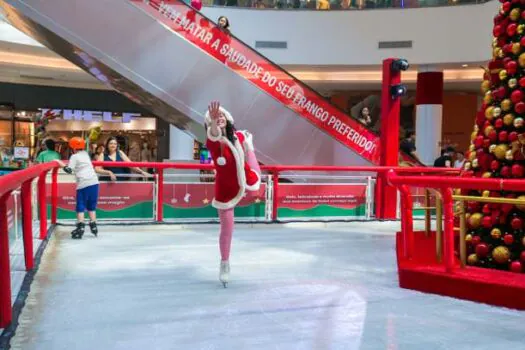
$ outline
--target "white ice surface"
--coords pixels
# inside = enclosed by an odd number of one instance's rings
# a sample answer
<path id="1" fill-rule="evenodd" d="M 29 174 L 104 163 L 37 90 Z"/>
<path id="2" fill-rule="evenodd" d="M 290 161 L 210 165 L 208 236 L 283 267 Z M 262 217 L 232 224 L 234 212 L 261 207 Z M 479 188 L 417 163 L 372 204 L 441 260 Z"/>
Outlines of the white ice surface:
<path id="1" fill-rule="evenodd" d="M 70 240 L 68 228 L 61 228 L 50 241 L 21 317 L 21 323 L 11 343 L 14 349 L 33 350 L 186 349 L 374 349 L 400 350 L 409 349 L 525 349 L 525 313 L 400 289 L 397 284 L 393 232 L 399 227 L 397 223 L 350 223 L 334 226 L 306 225 L 239 227 L 233 235 L 231 284 L 224 290 L 218 281 L 219 258 L 217 243 L 217 227 L 101 226 L 98 239 L 88 233 L 82 241 Z"/>

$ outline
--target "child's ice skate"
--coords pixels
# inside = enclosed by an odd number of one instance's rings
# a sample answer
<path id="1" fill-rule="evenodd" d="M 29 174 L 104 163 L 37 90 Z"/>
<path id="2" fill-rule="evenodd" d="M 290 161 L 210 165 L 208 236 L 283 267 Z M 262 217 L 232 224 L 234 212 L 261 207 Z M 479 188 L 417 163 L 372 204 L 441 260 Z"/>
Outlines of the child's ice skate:
<path id="1" fill-rule="evenodd" d="M 82 223 L 78 222 L 76 227 L 71 233 L 72 238 L 75 239 L 81 239 L 84 233 L 85 229 L 85 225 L 82 221 Z"/>
<path id="2" fill-rule="evenodd" d="M 221 261 L 220 266 L 220 273 L 219 278 L 225 289 L 227 286 L 228 281 L 229 283 L 230 267 L 229 261 Z"/>
<path id="3" fill-rule="evenodd" d="M 95 223 L 94 221 L 89 223 L 91 233 L 95 236 L 99 235 L 98 234 L 98 228 L 96 222 Z"/>

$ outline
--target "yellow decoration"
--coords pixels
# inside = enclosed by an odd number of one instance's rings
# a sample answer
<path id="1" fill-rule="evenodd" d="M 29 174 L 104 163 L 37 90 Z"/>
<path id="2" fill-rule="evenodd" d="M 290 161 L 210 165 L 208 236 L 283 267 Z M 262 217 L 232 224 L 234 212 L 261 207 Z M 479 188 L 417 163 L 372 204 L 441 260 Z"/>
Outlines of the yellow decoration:
<path id="1" fill-rule="evenodd" d="M 487 138 L 491 132 L 494 131 L 494 127 L 490 126 L 487 126 L 484 130 L 484 134 Z"/>
<path id="2" fill-rule="evenodd" d="M 475 253 L 468 255 L 467 261 L 468 265 L 474 266 L 472 265 L 477 265 L 478 261 L 479 261 L 477 255 Z"/>
<path id="3" fill-rule="evenodd" d="M 520 14 L 520 9 L 516 8 L 515 8 L 510 12 L 509 16 L 512 21 L 516 21 L 520 18 L 521 12 Z"/>
<path id="4" fill-rule="evenodd" d="M 519 25 L 518 25 L 517 29 L 517 33 L 520 34 L 522 34 L 525 30 L 525 25 L 521 24 Z"/>
<path id="5" fill-rule="evenodd" d="M 471 152 L 469 155 L 468 159 L 472 162 L 476 158 L 476 154 L 475 152 Z"/>
<path id="6" fill-rule="evenodd" d="M 491 234 L 490 232 L 492 238 L 495 239 L 499 239 L 501 238 L 501 234 L 502 234 L 500 229 L 496 228 L 494 228 L 493 230 L 492 228 Z"/>
<path id="7" fill-rule="evenodd" d="M 486 93 L 490 88 L 490 81 L 486 80 L 484 80 L 481 84 L 481 89 L 482 93 Z"/>
<path id="8" fill-rule="evenodd" d="M 482 197 L 489 197 L 490 195 L 490 191 L 488 190 L 484 190 L 482 193 Z"/>
<path id="9" fill-rule="evenodd" d="M 504 111 L 509 111 L 512 107 L 512 103 L 510 99 L 506 99 L 501 102 L 501 108 L 500 110 L 498 115 L 494 117 L 500 116 L 499 115 L 501 114 L 501 109 Z"/>
<path id="10" fill-rule="evenodd" d="M 517 208 L 522 211 L 525 211 L 525 205 L 516 205 Z M 522 196 L 517 197 L 518 200 L 525 200 L 525 195 L 520 195 Z"/>
<path id="11" fill-rule="evenodd" d="M 482 217 L 483 217 L 481 213 L 474 213 L 473 215 L 472 213 L 468 219 L 468 222 L 471 227 L 475 229 L 476 228 L 478 228 L 481 224 Z"/>
<path id="12" fill-rule="evenodd" d="M 477 158 L 473 160 L 472 163 L 472 167 L 476 169 L 477 168 L 479 167 L 479 162 Z"/>
<path id="13" fill-rule="evenodd" d="M 513 124 L 514 116 L 511 114 L 507 114 L 503 117 L 503 121 L 505 125 L 509 126 Z"/>
<path id="14" fill-rule="evenodd" d="M 476 138 L 478 133 L 474 131 L 474 132 L 471 133 L 471 141 L 474 141 Z"/>
<path id="15" fill-rule="evenodd" d="M 502 79 L 502 81 L 506 79 L 507 79 L 507 77 L 508 75 L 506 70 L 504 69 L 502 69 L 499 73 L 499 77 L 501 81 Z"/>
<path id="16" fill-rule="evenodd" d="M 492 256 L 495 261 L 500 264 L 503 264 L 507 262 L 510 258 L 510 252 L 508 248 L 504 246 L 497 246 L 492 252 Z"/>
<path id="17" fill-rule="evenodd" d="M 493 144 L 489 146 L 489 153 L 494 153 L 495 149 L 496 149 L 496 145 L 494 144 Z"/>
<path id="18" fill-rule="evenodd" d="M 518 62 L 519 64 L 522 68 L 525 67 L 525 53 L 524 53 L 520 54 L 520 55 L 518 59 Z"/>
<path id="19" fill-rule="evenodd" d="M 520 43 L 514 43 L 512 46 L 512 53 L 515 55 L 519 54 L 521 51 L 521 47 Z"/>
<path id="20" fill-rule="evenodd" d="M 508 149 L 508 145 L 504 144 L 500 144 L 498 145 L 497 145 L 494 151 L 496 158 L 500 159 L 500 160 L 505 158 L 505 155 Z"/>
<path id="21" fill-rule="evenodd" d="M 511 88 L 515 88 L 518 84 L 518 82 L 516 78 L 511 78 L 510 80 L 509 78 L 508 86 Z"/>
<path id="22" fill-rule="evenodd" d="M 490 104 L 492 101 L 493 100 L 492 93 L 491 91 L 487 91 L 484 96 L 484 101 L 486 104 Z"/>
<path id="23" fill-rule="evenodd" d="M 482 174 L 482 178 L 489 178 L 491 177 L 491 173 L 490 172 L 486 172 Z"/>
<path id="24" fill-rule="evenodd" d="M 498 117 L 501 115 L 501 108 L 497 107 L 496 106 L 493 110 L 493 117 L 497 118 Z M 508 101 L 509 105 L 511 103 L 510 100 L 506 100 L 502 101 L 502 103 L 503 105 L 503 102 Z"/>
<path id="25" fill-rule="evenodd" d="M 472 236 L 471 234 L 467 234 L 465 237 L 465 241 L 467 242 L 471 242 L 472 240 Z"/>
<path id="26" fill-rule="evenodd" d="M 506 154 L 505 155 L 505 159 L 510 161 L 514 159 L 513 153 L 515 153 L 511 150 L 507 150 Z"/>
<path id="27" fill-rule="evenodd" d="M 475 150 L 475 145 L 474 144 L 470 144 L 469 146 L 469 150 L 470 152 L 474 152 Z"/>
<path id="28" fill-rule="evenodd" d="M 489 107 L 485 110 L 485 115 L 486 119 L 491 120 L 493 119 L 494 109 L 495 108 L 491 106 Z"/>

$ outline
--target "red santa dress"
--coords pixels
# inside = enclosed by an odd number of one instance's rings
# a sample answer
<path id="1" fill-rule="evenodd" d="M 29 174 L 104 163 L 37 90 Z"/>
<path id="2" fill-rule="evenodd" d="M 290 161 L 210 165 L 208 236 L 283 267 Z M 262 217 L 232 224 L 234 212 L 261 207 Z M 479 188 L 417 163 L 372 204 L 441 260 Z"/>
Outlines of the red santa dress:
<path id="1" fill-rule="evenodd" d="M 259 173 L 250 168 L 245 159 L 245 151 L 249 150 L 253 151 L 253 145 L 251 141 L 251 135 L 246 131 L 236 131 L 236 139 L 234 143 L 230 142 L 226 136 L 221 134 L 217 136 L 211 135 L 211 128 L 208 128 L 206 145 L 211 154 L 216 171 L 215 184 L 215 197 L 212 202 L 213 206 L 218 209 L 227 209 L 234 208 L 243 198 L 246 191 L 258 191 L 261 183 L 261 178 Z M 226 110 L 221 107 L 221 111 L 226 115 L 228 120 L 233 121 L 233 119 Z M 207 113 L 205 121 L 209 122 L 209 116 Z"/>

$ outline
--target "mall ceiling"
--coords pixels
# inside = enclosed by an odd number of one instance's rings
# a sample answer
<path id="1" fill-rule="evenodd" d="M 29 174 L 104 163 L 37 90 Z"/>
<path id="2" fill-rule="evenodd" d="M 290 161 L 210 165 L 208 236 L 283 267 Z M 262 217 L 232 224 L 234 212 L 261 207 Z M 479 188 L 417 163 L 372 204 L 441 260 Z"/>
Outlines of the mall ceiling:
<path id="1" fill-rule="evenodd" d="M 0 81 L 4 82 L 51 86 L 57 86 L 103 90 L 107 88 L 82 70 L 46 48 L 5 42 L 0 41 Z M 328 94 L 332 91 L 343 91 L 348 90 L 355 91 L 364 90 L 371 91 L 380 89 L 381 77 L 380 66 L 355 67 L 347 66 L 294 66 L 283 67 L 294 75 L 319 91 L 324 94 Z M 445 89 L 466 92 L 479 91 L 479 86 L 483 72 L 479 63 L 466 63 L 468 64 L 438 65 L 435 68 L 445 71 Z M 403 81 L 408 85 L 409 89 L 415 89 L 418 67 L 411 67 L 411 69 L 403 75 Z"/>

